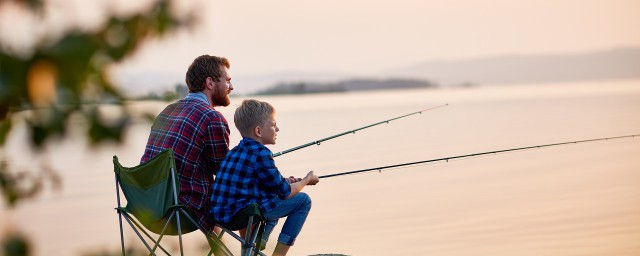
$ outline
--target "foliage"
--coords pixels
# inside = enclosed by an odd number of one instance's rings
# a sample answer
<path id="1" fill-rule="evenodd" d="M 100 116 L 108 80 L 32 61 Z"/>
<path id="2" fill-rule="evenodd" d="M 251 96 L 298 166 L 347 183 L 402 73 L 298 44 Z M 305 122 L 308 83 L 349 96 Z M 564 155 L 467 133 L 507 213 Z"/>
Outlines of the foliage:
<path id="1" fill-rule="evenodd" d="M 23 256 L 30 255 L 30 249 L 28 239 L 24 235 L 17 233 L 12 233 L 2 241 L 2 247 L 3 255 L 12 256 Z"/>
<path id="2" fill-rule="evenodd" d="M 189 27 L 194 23 L 194 14 L 179 13 L 172 6 L 172 0 L 159 0 L 150 4 L 150 8 L 126 15 L 110 13 L 102 25 L 89 31 L 78 27 L 69 28 L 60 34 L 48 34 L 41 37 L 32 49 L 17 51 L 11 48 L 6 41 L 0 39 L 0 191 L 5 206 L 14 207 L 22 200 L 37 195 L 45 181 L 50 181 L 57 187 L 61 182 L 59 178 L 53 171 L 45 170 L 38 173 L 12 170 L 5 159 L 6 140 L 17 122 L 24 122 L 30 131 L 30 141 L 35 149 L 40 149 L 49 139 L 64 137 L 70 124 L 70 117 L 80 117 L 87 122 L 86 134 L 94 145 L 107 141 L 120 141 L 131 116 L 123 102 L 124 96 L 110 79 L 108 71 L 110 66 L 128 58 L 147 41 L 167 34 L 178 29 Z M 42 23 L 49 1 L 41 0 L 0 0 L 0 9 L 9 5 L 16 5 Z M 7 236 L 1 243 L 4 255 L 29 255 L 29 242 L 21 236 Z M 106 102 L 117 105 L 123 113 L 118 117 L 107 119 L 101 115 L 98 104 Z"/>
<path id="3" fill-rule="evenodd" d="M 43 39 L 33 50 L 33 54 L 25 57 L 11 52 L 0 41 L 0 144 L 4 142 L 11 129 L 14 114 L 23 110 L 30 109 L 39 111 L 27 119 L 31 130 L 31 141 L 39 148 L 49 137 L 64 135 L 68 120 L 72 113 L 81 113 L 89 122 L 88 136 L 96 143 L 106 140 L 120 140 L 130 114 L 126 112 L 117 120 L 104 120 L 95 106 L 85 104 L 108 100 L 121 104 L 123 96 L 110 80 L 107 72 L 110 65 L 119 62 L 129 56 L 147 40 L 163 35 L 172 30 L 191 23 L 190 17 L 180 18 L 173 12 L 168 0 L 163 0 L 156 3 L 149 12 L 138 13 L 125 18 L 114 16 L 108 19 L 102 27 L 90 32 L 86 32 L 80 29 L 72 29 L 58 39 Z M 31 5 L 36 1 L 26 1 Z"/>
<path id="4" fill-rule="evenodd" d="M 150 9 L 124 17 L 113 15 L 100 27 L 92 31 L 84 31 L 79 28 L 72 28 L 56 39 L 44 38 L 32 50 L 30 56 L 23 56 L 12 51 L 6 46 L 6 42 L 0 41 L 0 146 L 4 145 L 14 123 L 19 118 L 24 119 L 30 130 L 32 144 L 39 149 L 50 137 L 63 137 L 72 114 L 79 114 L 89 123 L 86 133 L 92 143 L 97 144 L 104 141 L 121 141 L 124 130 L 129 122 L 130 115 L 123 103 L 124 98 L 120 91 L 110 80 L 108 74 L 109 67 L 131 55 L 146 41 L 164 35 L 173 30 L 192 24 L 193 15 L 180 16 L 171 7 L 169 0 L 160 0 L 152 5 Z M 117 104 L 121 109 L 122 114 L 114 120 L 103 118 L 96 103 L 108 102 Z M 40 0 L 17 1 L 30 10 L 34 16 L 38 16 L 48 2 Z M 11 183 L 2 182 L 2 189 L 5 201 L 11 206 L 21 199 L 20 194 L 4 193 L 10 190 Z M 15 180 L 4 165 L 0 174 L 0 181 L 10 181 Z M 19 114 L 29 109 L 30 115 Z M 1 4 L 9 0 L 0 0 Z"/>
<path id="5" fill-rule="evenodd" d="M 0 161 L 0 191 L 3 193 L 6 203 L 11 206 L 15 205 L 19 200 L 32 197 L 39 193 L 44 186 L 45 181 L 49 181 L 54 189 L 60 189 L 62 182 L 59 176 L 52 170 L 48 168 L 43 168 L 39 175 L 32 175 L 32 173 L 26 171 L 14 173 L 9 171 L 8 165 L 6 161 Z"/>

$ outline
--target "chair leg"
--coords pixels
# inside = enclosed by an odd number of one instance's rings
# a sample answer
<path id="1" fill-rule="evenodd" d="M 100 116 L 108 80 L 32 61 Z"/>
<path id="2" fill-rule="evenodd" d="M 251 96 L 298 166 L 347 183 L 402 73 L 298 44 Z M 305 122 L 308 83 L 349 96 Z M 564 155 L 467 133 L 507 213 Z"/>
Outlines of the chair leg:
<path id="1" fill-rule="evenodd" d="M 262 238 L 264 234 L 264 230 L 265 228 L 266 222 L 262 221 L 260 221 L 258 225 L 256 244 L 256 255 L 264 255 L 262 256 L 266 255 L 260 251 L 266 247 L 266 244 L 262 245 L 263 241 Z"/>
<path id="2" fill-rule="evenodd" d="M 265 224 L 261 219 L 257 223 L 253 223 L 253 216 L 249 217 L 249 222 L 247 227 L 247 231 L 245 235 L 242 251 L 242 255 L 245 256 L 266 255 L 261 252 L 259 247 L 258 239 L 260 239 L 263 232 L 264 224 Z"/>
<path id="3" fill-rule="evenodd" d="M 186 212 L 184 209 L 180 209 L 180 211 L 187 219 L 198 227 L 204 235 L 210 245 L 211 249 L 208 255 L 213 255 L 217 256 L 221 255 L 228 256 L 234 256 L 230 250 L 221 240 L 221 239 L 225 232 L 223 228 L 220 235 L 214 233 L 210 235 L 206 231 L 202 230 L 195 220 L 188 214 Z"/>
<path id="4" fill-rule="evenodd" d="M 180 250 L 180 255 L 183 256 L 184 256 L 183 249 L 182 236 L 181 231 L 180 214 L 179 210 L 176 210 L 177 216 L 177 227 L 179 240 Z"/>
<path id="5" fill-rule="evenodd" d="M 249 255 L 264 255 L 260 250 L 261 238 L 263 231 L 264 226 L 264 222 L 260 221 L 254 225 L 254 229 L 251 237 L 250 238 L 251 243 L 252 247 L 250 248 Z"/>
<path id="6" fill-rule="evenodd" d="M 119 224 L 120 230 L 121 245 L 122 251 L 122 255 L 125 255 L 125 251 L 124 238 L 123 234 L 122 217 L 122 213 L 118 211 Z"/>
<path id="7" fill-rule="evenodd" d="M 151 248 L 146 241 L 134 226 L 130 219 L 125 215 L 125 219 L 130 225 L 132 227 L 134 231 L 145 246 L 149 251 L 149 252 L 153 253 Z M 137 222 L 136 224 L 135 226 L 137 226 Z M 144 233 L 144 230 L 140 230 L 143 231 Z"/>
<path id="8" fill-rule="evenodd" d="M 123 232 L 122 219 L 122 212 L 119 210 L 121 206 L 120 197 L 120 187 L 119 178 L 118 174 L 115 174 L 116 194 L 117 204 L 118 208 L 116 210 L 118 215 L 119 221 L 120 235 L 121 239 L 122 255 L 124 256 L 125 254 L 125 249 Z"/>
<path id="9" fill-rule="evenodd" d="M 254 230 L 253 220 L 253 216 L 250 216 L 248 222 L 244 239 L 244 242 L 242 246 L 242 256 L 248 256 L 250 255 L 252 250 L 251 249 L 254 245 L 253 246 L 253 241 L 251 241 L 252 234 Z"/>
<path id="10" fill-rule="evenodd" d="M 248 251 L 249 255 L 255 255 L 253 252 L 258 250 L 256 240 L 258 232 L 258 225 L 254 225 L 254 228 L 251 234 L 251 237 L 249 237 L 251 245 L 251 246 Z"/>
<path id="11" fill-rule="evenodd" d="M 152 236 L 147 233 L 143 227 L 134 220 L 130 219 L 132 218 L 125 213 L 124 214 L 125 220 L 126 220 L 140 239 L 145 245 L 151 254 L 155 255 L 155 249 L 159 248 L 167 255 L 171 255 L 159 242 L 160 240 L 156 241 Z M 157 246 L 158 247 L 152 250 L 144 238 L 140 234 L 138 230 L 139 230 L 150 240 L 154 242 Z"/>
<path id="12" fill-rule="evenodd" d="M 241 242 L 241 255 L 244 256 L 252 255 L 256 255 L 267 256 L 258 249 L 257 250 L 255 241 L 261 234 L 259 226 L 265 224 L 261 220 L 259 223 L 253 224 L 253 220 L 250 221 L 247 226 L 247 231 L 244 237 L 240 237 L 240 236 L 236 234 L 222 226 L 218 226 L 222 229 L 222 233 L 214 239 L 212 238 L 213 241 L 218 241 L 223 234 L 227 233 L 233 238 Z M 222 248 L 226 249 L 223 255 L 233 255 L 229 249 L 220 241 L 218 242 L 222 244 Z M 213 254 L 217 256 L 217 254 Z"/>
<path id="13" fill-rule="evenodd" d="M 165 234 L 165 231 L 169 225 L 171 221 L 175 216 L 176 212 L 174 212 L 176 211 L 172 212 L 164 226 L 161 232 L 159 237 L 158 237 L 157 241 L 153 239 L 147 234 L 148 237 L 153 241 L 154 241 L 155 245 L 152 251 L 150 252 L 155 253 L 155 251 L 158 247 L 162 248 L 162 245 L 161 247 L 160 243 Z M 180 243 L 180 248 L 182 253 L 182 243 Z M 178 227 L 180 227 L 180 224 L 178 220 Z M 180 235 L 180 231 L 178 228 L 179 233 Z M 168 252 L 167 255 L 170 255 Z"/>
<path id="14" fill-rule="evenodd" d="M 233 254 L 222 242 L 219 238 L 219 237 L 218 237 L 214 235 L 207 237 L 207 239 L 211 248 L 209 254 L 207 255 L 224 256 L 233 256 Z"/>

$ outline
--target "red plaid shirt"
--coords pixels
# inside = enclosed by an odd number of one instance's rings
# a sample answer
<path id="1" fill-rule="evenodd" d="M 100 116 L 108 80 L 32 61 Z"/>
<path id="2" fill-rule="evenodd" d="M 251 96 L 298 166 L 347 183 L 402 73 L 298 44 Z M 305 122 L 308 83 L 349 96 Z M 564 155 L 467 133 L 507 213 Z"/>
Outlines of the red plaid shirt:
<path id="1" fill-rule="evenodd" d="M 156 118 L 151 130 L 144 154 L 141 160 L 142 163 L 148 161 L 164 149 L 171 148 L 174 152 L 177 171 L 181 182 L 180 196 L 179 201 L 193 211 L 198 222 L 205 231 L 211 232 L 215 224 L 209 215 L 211 190 L 215 174 L 229 149 L 229 129 L 227 121 L 222 114 L 200 99 L 188 97 L 167 106 Z"/>

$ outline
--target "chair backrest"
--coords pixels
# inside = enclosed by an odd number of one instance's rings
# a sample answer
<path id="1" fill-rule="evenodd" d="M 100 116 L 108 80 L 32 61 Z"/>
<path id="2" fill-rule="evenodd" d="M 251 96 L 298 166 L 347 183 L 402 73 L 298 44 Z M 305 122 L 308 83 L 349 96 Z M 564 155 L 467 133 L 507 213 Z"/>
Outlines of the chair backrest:
<path id="1" fill-rule="evenodd" d="M 175 172 L 175 163 L 172 149 L 166 149 L 153 158 L 146 162 L 134 167 L 123 167 L 119 162 L 117 156 L 113 156 L 114 170 L 119 182 L 118 182 L 127 201 L 127 206 L 123 209 L 135 216 L 145 228 L 157 234 L 161 232 L 167 221 L 171 213 L 170 209 L 178 205 L 178 199 L 180 188 L 180 183 Z M 190 225 L 191 221 L 186 221 L 185 216 L 181 216 L 181 226 L 182 233 L 187 233 L 198 229 L 194 225 Z M 176 222 L 174 217 L 164 234 L 173 235 L 178 234 Z"/>

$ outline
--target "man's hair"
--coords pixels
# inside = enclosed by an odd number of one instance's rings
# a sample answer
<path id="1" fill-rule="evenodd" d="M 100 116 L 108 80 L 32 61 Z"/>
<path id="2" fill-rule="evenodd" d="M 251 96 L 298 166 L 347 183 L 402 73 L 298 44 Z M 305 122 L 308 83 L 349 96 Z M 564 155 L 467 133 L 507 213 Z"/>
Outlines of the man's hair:
<path id="1" fill-rule="evenodd" d="M 185 83 L 186 82 L 190 92 L 200 92 L 204 90 L 207 77 L 212 77 L 217 83 L 222 75 L 223 69 L 222 67 L 230 68 L 230 63 L 227 58 L 207 55 L 203 55 L 196 58 L 189 67 L 186 73 Z"/>
<path id="2" fill-rule="evenodd" d="M 249 136 L 253 131 L 253 129 L 257 126 L 263 125 L 275 112 L 275 108 L 267 102 L 262 102 L 257 100 L 251 99 L 245 99 L 241 104 L 236 110 L 234 116 L 234 122 L 236 127 L 240 133 L 244 137 Z"/>

